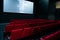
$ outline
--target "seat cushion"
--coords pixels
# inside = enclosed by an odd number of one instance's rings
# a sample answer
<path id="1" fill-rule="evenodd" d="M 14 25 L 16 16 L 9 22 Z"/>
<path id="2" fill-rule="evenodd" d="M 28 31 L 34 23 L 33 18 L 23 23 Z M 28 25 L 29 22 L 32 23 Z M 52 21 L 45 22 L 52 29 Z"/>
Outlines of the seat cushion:
<path id="1" fill-rule="evenodd" d="M 22 32 L 23 34 L 23 29 L 16 29 L 18 30 L 13 30 L 11 31 L 10 40 L 15 40 L 21 38 Z"/>

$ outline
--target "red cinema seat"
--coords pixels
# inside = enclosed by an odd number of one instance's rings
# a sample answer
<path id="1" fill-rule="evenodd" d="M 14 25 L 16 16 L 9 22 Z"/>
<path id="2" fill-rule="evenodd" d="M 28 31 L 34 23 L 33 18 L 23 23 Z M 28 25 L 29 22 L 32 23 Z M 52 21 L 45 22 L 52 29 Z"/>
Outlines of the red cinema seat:
<path id="1" fill-rule="evenodd" d="M 21 24 L 15 24 L 7 25 L 5 29 L 6 32 L 11 32 L 11 30 L 18 29 L 26 27 L 37 26 L 39 26 L 43 24 L 54 23 L 56 21 L 49 21 L 45 22 L 34 22 Z"/>
<path id="2" fill-rule="evenodd" d="M 54 31 L 58 30 L 59 26 L 58 27 L 58 23 L 51 23 L 53 24 L 48 24 L 40 26 L 40 30 L 42 31 L 39 31 L 43 33 L 41 34 L 48 32 Z"/>
<path id="3" fill-rule="evenodd" d="M 10 25 L 7 25 L 5 28 L 5 33 L 11 32 L 12 28 L 14 28 L 14 24 Z"/>
<path id="4" fill-rule="evenodd" d="M 32 36 L 33 30 L 31 27 L 29 28 L 24 28 L 24 30 L 21 36 L 23 38 L 27 37 Z"/>
<path id="5" fill-rule="evenodd" d="M 23 20 L 14 20 L 11 22 L 10 23 L 10 24 L 15 23 L 20 23 L 29 22 L 27 23 L 32 22 L 36 22 L 43 21 L 41 22 L 46 21 L 48 20 L 40 19 L 25 19 Z"/>
<path id="6" fill-rule="evenodd" d="M 34 27 L 33 26 L 34 34 L 33 32 L 34 35 L 38 33 L 40 34 L 38 35 L 43 35 L 41 36 L 46 35 L 57 30 L 59 29 L 57 28 L 59 28 L 57 23 L 51 23 L 53 24 L 48 24 L 40 26 Z M 36 28 L 39 27 L 39 29 Z"/>
<path id="7" fill-rule="evenodd" d="M 60 24 L 60 20 L 56 21 Z"/>
<path id="8" fill-rule="evenodd" d="M 54 20 L 49 20 L 48 23 L 56 23 L 56 21 Z"/>
<path id="9" fill-rule="evenodd" d="M 54 33 L 44 37 L 45 38 L 40 39 L 43 40 L 60 40 L 60 30 L 56 32 L 54 32 Z"/>
<path id="10" fill-rule="evenodd" d="M 41 31 L 40 26 L 36 26 L 38 31 L 36 32 L 40 33 L 40 29 Z"/>
<path id="11" fill-rule="evenodd" d="M 5 32 L 10 32 L 12 30 L 21 28 L 26 27 L 33 26 L 37 23 L 34 22 L 33 23 L 32 22 L 30 23 L 19 24 L 8 24 L 5 29 Z M 37 21 L 38 25 L 39 23 Z"/>
<path id="12" fill-rule="evenodd" d="M 24 28 L 25 25 L 26 27 L 27 23 L 24 24 L 15 24 L 14 28 L 11 30 L 16 29 Z"/>
<path id="13" fill-rule="evenodd" d="M 11 30 L 23 28 L 28 27 L 35 26 L 39 26 L 45 24 L 52 23 L 56 22 L 54 20 L 50 20 L 46 22 L 46 20 L 44 21 L 45 20 L 42 21 L 41 19 L 40 23 L 38 20 L 40 20 L 40 19 L 35 19 L 35 21 L 37 20 L 38 22 L 33 22 L 32 21 L 29 23 L 22 23 L 23 20 L 24 21 L 23 19 L 22 21 L 21 19 L 21 23 L 15 24 L 17 23 L 13 24 L 10 24 L 6 26 L 5 31 L 6 32 L 11 32 Z M 25 22 L 27 22 L 26 20 Z M 28 21 L 29 21 L 29 20 L 28 19 Z M 19 22 L 19 21 L 18 20 L 18 22 Z"/>
<path id="14" fill-rule="evenodd" d="M 25 24 L 14 24 L 8 25 L 5 27 L 5 31 L 6 33 L 11 32 L 11 30 L 17 29 L 24 28 L 23 26 L 27 27 L 25 26 L 27 26 L 26 22 Z"/>
<path id="15" fill-rule="evenodd" d="M 36 23 L 32 22 L 31 25 L 37 25 L 37 26 L 46 24 L 55 23 L 56 23 L 55 20 L 48 20 L 50 21 L 40 22 L 34 22 Z"/>
<path id="16" fill-rule="evenodd" d="M 41 22 L 39 23 L 40 25 L 49 24 L 56 23 L 55 20 L 50 20 L 45 22 Z"/>
<path id="17" fill-rule="evenodd" d="M 5 27 L 5 31 L 6 33 L 11 32 L 11 30 L 17 29 L 19 25 L 20 26 L 22 24 L 15 24 L 17 25 L 13 24 L 12 25 L 8 25 Z"/>
<path id="18" fill-rule="evenodd" d="M 39 32 L 40 28 L 39 26 L 37 27 L 38 26 L 34 27 L 33 28 L 33 35 L 35 35 L 39 33 L 40 31 Z"/>
<path id="19" fill-rule="evenodd" d="M 19 29 L 15 30 L 12 30 L 10 37 L 10 40 L 16 40 L 20 38 L 21 38 L 22 32 L 23 34 L 23 29 Z"/>
<path id="20" fill-rule="evenodd" d="M 24 20 L 19 19 L 15 19 L 11 21 L 10 24 L 19 23 L 23 22 Z"/>
<path id="21" fill-rule="evenodd" d="M 43 22 L 32 22 L 27 25 L 31 26 L 38 26 L 46 24 L 55 23 L 57 23 L 53 20 L 48 20 L 50 21 L 45 22 L 47 21 Z"/>

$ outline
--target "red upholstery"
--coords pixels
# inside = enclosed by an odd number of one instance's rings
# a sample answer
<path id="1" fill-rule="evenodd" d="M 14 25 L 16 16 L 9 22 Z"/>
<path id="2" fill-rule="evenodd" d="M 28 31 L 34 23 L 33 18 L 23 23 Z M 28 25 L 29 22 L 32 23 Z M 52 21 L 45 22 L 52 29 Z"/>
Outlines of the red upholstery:
<path id="1" fill-rule="evenodd" d="M 35 34 L 39 35 L 37 34 L 44 35 L 53 31 L 57 29 L 58 28 L 60 27 L 58 26 L 60 23 L 60 22 L 56 22 L 55 20 L 49 20 L 37 19 L 28 19 L 26 20 L 14 20 L 11 22 L 9 22 L 11 23 L 7 25 L 5 29 L 6 34 L 7 33 L 10 32 L 11 33 L 10 38 L 10 40 L 16 40 L 22 38 L 28 37 L 33 35 L 37 35 Z M 45 40 L 45 39 L 44 38 L 44 40 Z"/>
<path id="2" fill-rule="evenodd" d="M 60 24 L 60 20 L 56 21 Z"/>
<path id="3" fill-rule="evenodd" d="M 34 23 L 35 22 L 31 23 L 28 25 L 27 23 L 23 24 L 15 24 L 7 25 L 5 31 L 6 32 L 11 32 L 11 30 L 23 28 L 27 27 L 36 26 L 43 24 L 47 24 L 45 23 L 47 22 L 42 22 L 38 23 L 40 22 Z M 51 23 L 55 21 L 48 21 L 47 23 L 50 23 L 51 22 Z"/>
<path id="4" fill-rule="evenodd" d="M 33 27 L 33 35 L 38 34 L 40 31 L 40 27 Z"/>
<path id="5" fill-rule="evenodd" d="M 5 32 L 10 32 L 11 30 L 13 30 L 13 29 L 19 29 L 19 28 L 29 27 L 29 25 L 30 25 L 30 28 L 31 26 L 35 26 L 33 24 L 32 25 L 30 24 L 29 23 L 27 24 L 26 22 L 25 24 L 12 24 L 12 25 L 7 25 L 5 29 Z M 29 24 L 29 25 L 28 24 Z"/>
<path id="6" fill-rule="evenodd" d="M 32 28 L 24 28 L 23 32 L 22 29 L 13 30 L 11 33 L 12 33 L 11 36 L 11 40 L 14 39 L 19 39 L 27 37 L 32 36 L 33 31 Z"/>
<path id="7" fill-rule="evenodd" d="M 23 26 L 27 26 L 27 24 L 14 24 L 10 25 L 7 25 L 5 29 L 5 32 L 11 32 L 11 30 L 23 28 Z"/>
<path id="8" fill-rule="evenodd" d="M 54 23 L 56 21 L 54 20 L 49 20 L 48 23 Z"/>
<path id="9" fill-rule="evenodd" d="M 40 31 L 41 29 L 40 33 L 41 31 L 43 35 L 44 32 L 55 30 L 58 28 L 59 28 L 58 23 L 51 23 L 53 24 L 48 24 L 40 26 Z"/>
<path id="10" fill-rule="evenodd" d="M 11 31 L 14 26 L 14 24 L 10 25 L 8 25 L 5 27 L 5 31 L 6 33 Z"/>
<path id="11" fill-rule="evenodd" d="M 23 38 L 26 37 L 32 36 L 33 30 L 32 32 L 32 28 L 24 28 L 24 30 L 21 37 Z"/>
<path id="12" fill-rule="evenodd" d="M 9 32 L 14 29 L 16 29 L 28 27 L 41 25 L 43 24 L 54 23 L 56 21 L 49 20 L 51 21 L 43 22 L 33 22 L 29 23 L 17 24 L 11 24 L 6 26 L 5 31 L 5 32 Z"/>
<path id="13" fill-rule="evenodd" d="M 60 40 L 60 30 L 56 32 L 45 37 L 40 40 Z"/>
<path id="14" fill-rule="evenodd" d="M 55 26 L 56 23 L 55 24 L 49 24 L 50 25 L 40 26 L 40 27 L 38 26 L 37 27 L 33 27 L 33 29 L 32 28 L 24 28 L 24 31 L 22 32 L 22 30 L 14 30 L 14 31 L 13 30 L 11 35 L 11 39 L 19 39 L 19 38 L 24 38 L 24 37 L 32 36 L 32 34 L 37 34 L 38 32 L 43 31 L 44 34 L 44 31 L 47 31 L 50 30 L 52 27 L 51 26 Z M 17 33 L 19 33 L 18 35 Z M 47 29 L 49 29 L 47 30 Z M 50 26 L 50 27 L 49 27 Z M 34 33 L 33 32 L 34 32 Z M 16 35 L 15 35 L 16 34 Z"/>
<path id="15" fill-rule="evenodd" d="M 34 31 L 34 34 L 38 34 L 36 33 L 40 32 L 40 35 L 44 35 L 45 33 L 50 32 L 53 30 L 54 31 L 58 28 L 58 24 L 56 23 L 52 23 L 54 24 L 48 24 L 40 26 L 33 27 Z"/>
<path id="16" fill-rule="evenodd" d="M 19 20 L 15 19 L 17 20 L 12 20 L 14 21 L 10 22 L 10 24 L 19 23 L 23 23 L 32 22 L 36 22 L 43 21 L 41 22 L 46 21 L 48 20 L 40 19 L 31 19 Z"/>
<path id="17" fill-rule="evenodd" d="M 38 26 L 36 26 L 36 28 L 37 32 L 35 33 L 39 33 L 41 28 Z"/>
<path id="18" fill-rule="evenodd" d="M 24 20 L 14 20 L 9 23 L 12 24 L 18 24 L 19 23 L 20 24 L 25 23 L 36 22 L 43 22 L 48 21 L 48 20 L 47 20 L 41 19 L 28 19 Z M 49 20 L 49 21 L 53 21 L 52 22 L 55 20 Z"/>
<path id="19" fill-rule="evenodd" d="M 23 29 L 19 29 L 15 30 L 12 30 L 10 38 L 10 40 L 17 40 L 15 39 L 21 38 L 22 32 L 23 34 Z"/>
<path id="20" fill-rule="evenodd" d="M 10 35 L 10 40 L 17 40 L 22 38 L 25 38 L 33 35 L 39 34 L 43 36 L 45 36 L 45 34 L 47 34 L 53 31 L 53 34 L 56 31 L 56 28 L 58 30 L 58 28 L 60 28 L 59 25 L 60 24 L 60 21 L 56 22 L 55 20 L 44 20 L 44 19 L 27 19 L 27 20 L 14 20 L 12 22 L 10 22 L 10 24 L 7 25 L 5 29 L 5 32 L 10 32 L 12 34 Z M 58 32 L 60 33 L 59 31 L 56 33 L 56 35 L 55 34 L 53 36 L 50 37 L 50 34 L 49 37 L 47 36 L 44 39 L 41 40 L 52 40 L 52 37 L 56 38 L 57 39 L 56 37 L 53 37 L 57 35 L 59 35 Z M 53 39 L 53 40 L 55 40 L 55 39 Z M 60 36 L 59 37 L 60 37 Z M 50 39 L 51 38 L 51 39 Z"/>

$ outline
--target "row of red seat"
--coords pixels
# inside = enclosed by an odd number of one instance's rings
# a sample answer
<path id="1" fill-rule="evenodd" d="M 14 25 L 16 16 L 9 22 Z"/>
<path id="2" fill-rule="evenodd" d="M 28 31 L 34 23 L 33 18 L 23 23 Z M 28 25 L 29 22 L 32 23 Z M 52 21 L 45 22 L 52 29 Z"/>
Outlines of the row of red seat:
<path id="1" fill-rule="evenodd" d="M 19 20 L 15 19 L 10 22 L 11 24 L 14 23 L 12 24 L 16 23 L 21 23 L 28 22 L 32 22 L 35 21 L 33 22 L 43 21 L 41 22 L 46 21 L 48 20 L 42 19 L 31 19 Z"/>
<path id="2" fill-rule="evenodd" d="M 59 26 L 55 23 L 52 24 L 50 24 L 42 26 L 31 27 L 22 29 L 12 30 L 11 35 L 11 39 L 14 40 L 12 39 L 17 39 L 21 38 L 19 39 L 31 36 L 35 34 L 41 33 L 40 34 L 41 36 L 43 32 L 43 36 L 46 32 L 47 31 L 51 31 L 55 29 L 57 29 L 55 28 Z"/>
<path id="3" fill-rule="evenodd" d="M 59 30 L 55 32 L 54 33 L 44 37 L 44 38 L 39 39 L 42 40 L 60 40 L 60 30 Z"/>
<path id="4" fill-rule="evenodd" d="M 41 20 L 39 19 L 39 21 L 36 18 L 35 21 L 31 19 L 29 20 L 27 19 L 27 20 L 15 20 L 11 22 L 11 23 L 6 26 L 5 32 L 9 32 L 9 30 L 13 28 L 13 29 L 16 28 L 16 26 L 19 28 L 19 27 L 26 26 L 29 24 L 30 25 L 32 23 L 33 24 L 42 22 L 42 21 L 45 22 L 45 20 Z M 38 21 L 36 22 L 36 21 Z M 41 21 L 39 22 L 39 21 Z M 13 28 L 13 27 L 15 27 Z"/>
<path id="5" fill-rule="evenodd" d="M 26 20 L 14 20 L 11 22 L 9 22 L 11 23 L 7 25 L 5 29 L 5 33 L 11 33 L 10 36 L 10 40 L 15 40 L 27 37 L 37 35 L 38 36 L 39 35 L 43 35 L 41 36 L 46 35 L 49 34 L 47 33 L 53 32 L 59 29 L 60 28 L 59 25 L 60 23 L 55 21 L 56 20 L 49 20 L 37 19 L 32 20 L 34 19 L 28 19 Z M 52 30 L 53 30 L 53 31 L 52 32 Z"/>
<path id="6" fill-rule="evenodd" d="M 47 23 L 51 24 L 49 23 L 54 23 L 56 22 L 52 20 L 48 21 L 44 21 L 44 19 L 42 23 L 40 19 L 38 22 L 34 22 L 34 21 L 27 23 L 28 21 L 26 23 L 20 24 L 22 23 L 16 24 L 17 23 L 7 25 L 5 29 L 5 32 L 11 32 L 11 30 L 16 29 L 18 29 L 28 27 L 39 26 L 45 24 L 49 24 Z M 40 22 L 39 23 L 39 21 L 40 21 Z"/>
<path id="7" fill-rule="evenodd" d="M 60 27 L 59 25 L 59 30 L 58 30 L 55 32 L 44 37 L 40 38 L 40 40 L 60 40 Z M 56 22 L 60 24 L 60 20 L 59 20 Z"/>

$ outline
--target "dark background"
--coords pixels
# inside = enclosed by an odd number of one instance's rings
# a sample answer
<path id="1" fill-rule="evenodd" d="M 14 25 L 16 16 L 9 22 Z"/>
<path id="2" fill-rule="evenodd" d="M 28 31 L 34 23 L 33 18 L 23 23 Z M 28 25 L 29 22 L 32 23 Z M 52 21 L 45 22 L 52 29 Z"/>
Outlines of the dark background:
<path id="1" fill-rule="evenodd" d="M 1 8 L 0 12 L 1 10 L 0 15 L 0 23 L 7 23 L 14 19 L 31 19 L 36 18 L 49 19 L 55 19 L 53 20 L 57 19 L 56 20 L 60 19 L 60 9 L 57 9 L 55 8 L 56 4 L 55 6 L 56 0 L 47 0 L 49 1 L 47 2 L 43 0 L 27 0 L 30 1 L 34 2 L 34 10 L 33 14 L 26 14 L 18 13 L 14 13 L 10 12 L 12 13 L 4 12 L 2 14 L 2 6 Z M 60 0 L 57 0 L 58 1 Z M 2 5 L 2 2 L 1 3 Z"/>

